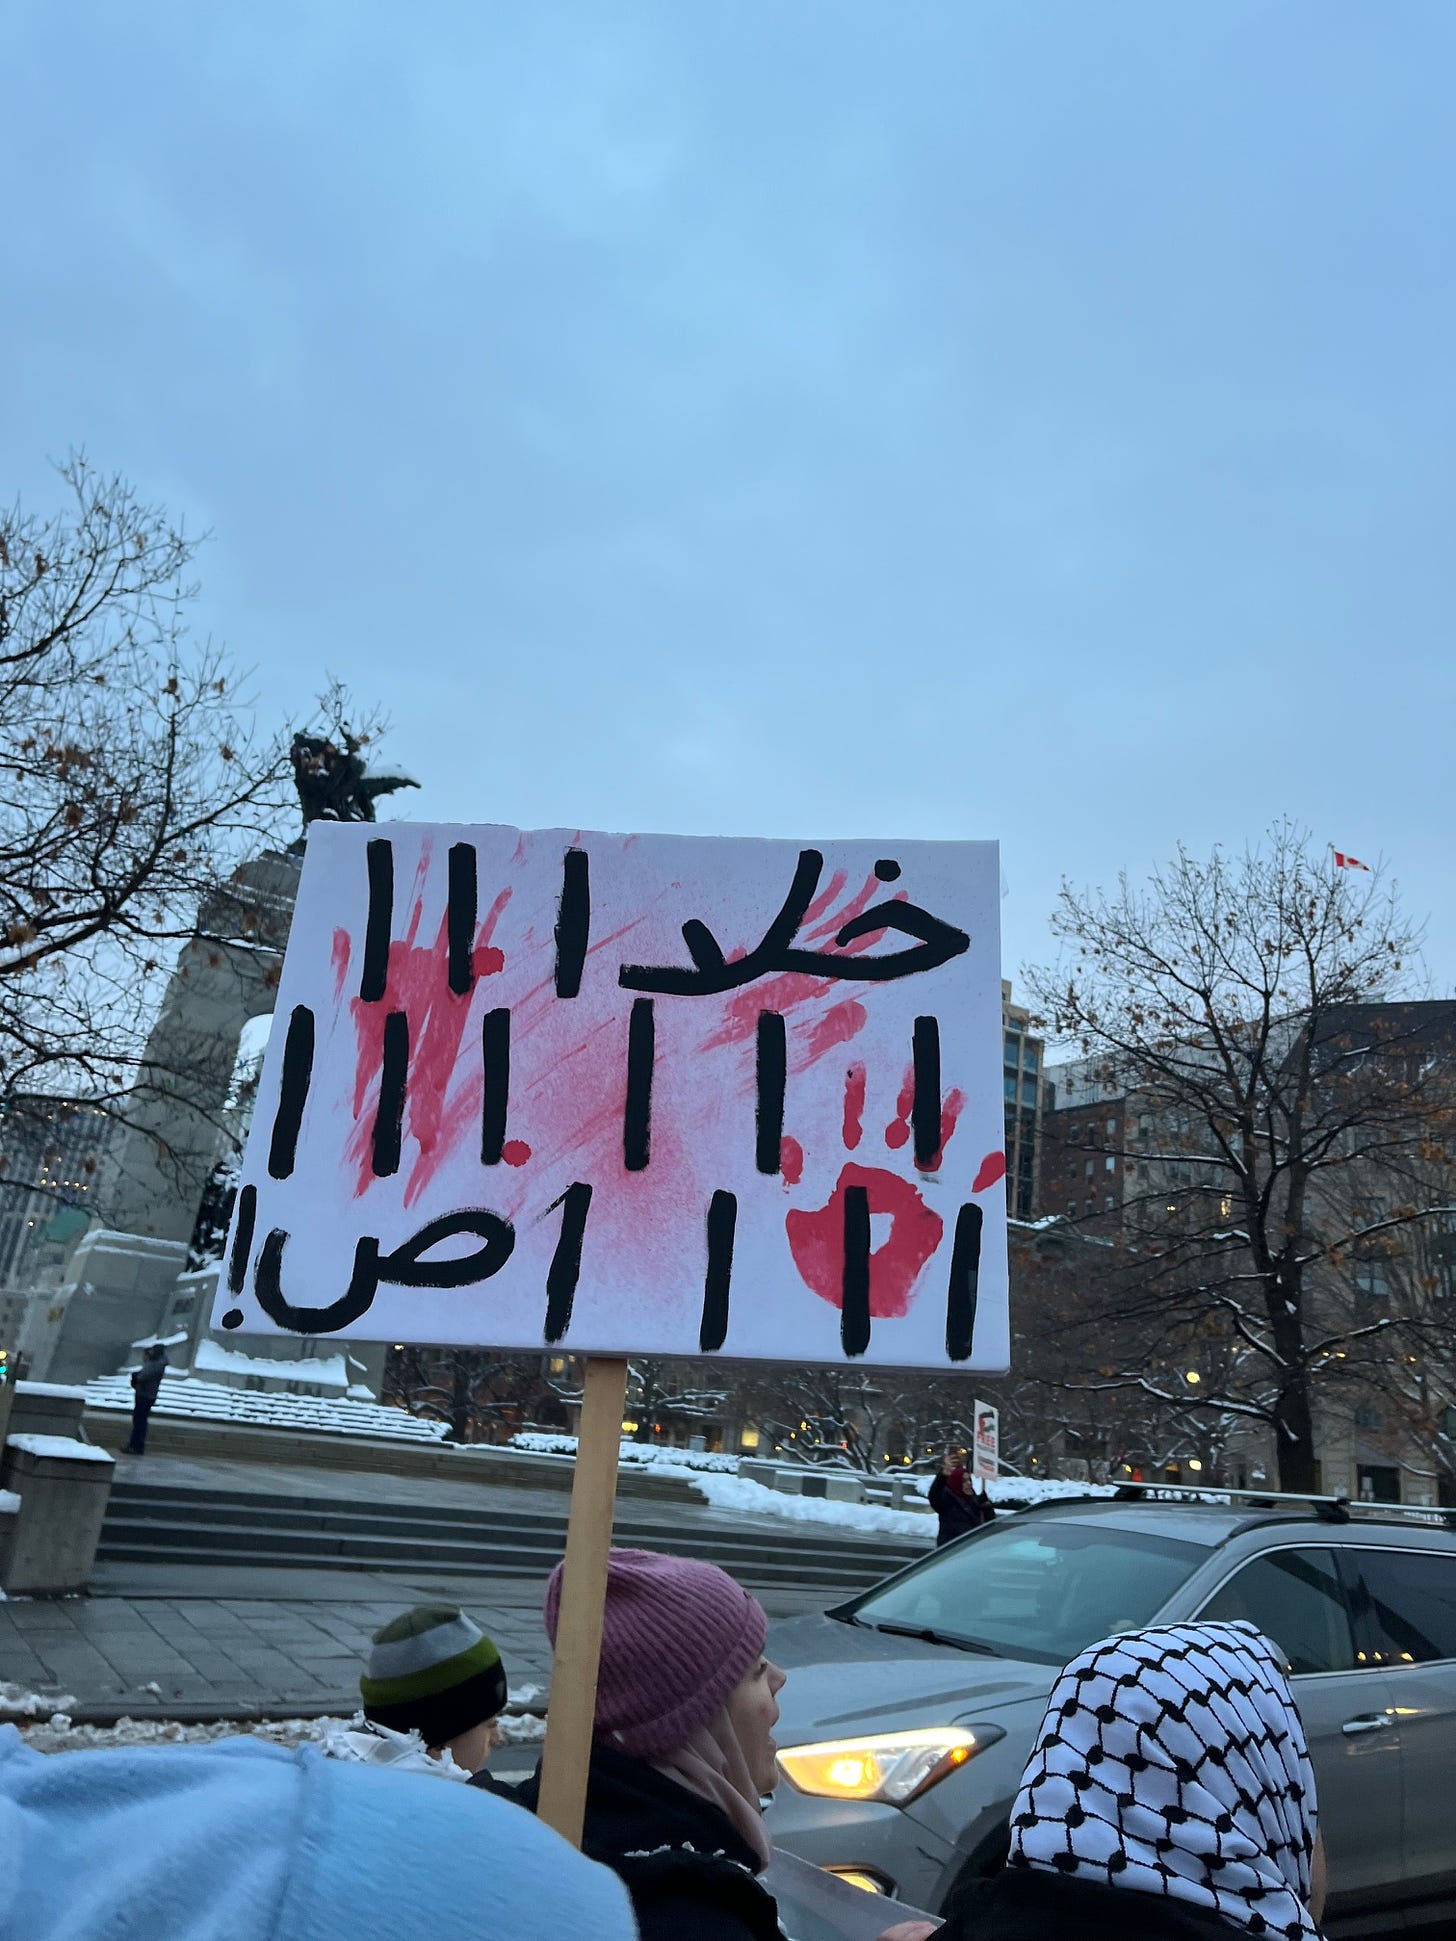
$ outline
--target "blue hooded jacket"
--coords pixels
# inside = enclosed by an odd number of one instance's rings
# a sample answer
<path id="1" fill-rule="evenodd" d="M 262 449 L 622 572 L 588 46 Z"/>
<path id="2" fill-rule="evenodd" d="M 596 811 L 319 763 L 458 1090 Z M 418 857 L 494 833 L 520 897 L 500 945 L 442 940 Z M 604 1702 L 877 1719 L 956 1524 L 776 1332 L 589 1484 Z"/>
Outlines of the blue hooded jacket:
<path id="1" fill-rule="evenodd" d="M 46 1754 L 29 1749 L 14 1726 L 0 1727 L 0 1941 L 375 1941 L 637 1941 L 626 1889 L 612 1872 L 583 1858 L 522 1808 L 471 1787 L 324 1758 L 311 1747 L 292 1751 L 243 1737 L 207 1745 Z"/>

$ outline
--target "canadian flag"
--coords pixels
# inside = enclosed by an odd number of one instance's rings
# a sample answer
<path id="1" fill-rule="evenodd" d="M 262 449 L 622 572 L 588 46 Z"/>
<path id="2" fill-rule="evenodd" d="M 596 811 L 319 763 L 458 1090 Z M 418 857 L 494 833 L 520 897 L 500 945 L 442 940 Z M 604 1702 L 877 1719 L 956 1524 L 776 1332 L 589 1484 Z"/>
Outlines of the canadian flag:
<path id="1" fill-rule="evenodd" d="M 1333 851 L 1335 867 L 1370 871 L 1369 865 L 1336 849 Z"/>

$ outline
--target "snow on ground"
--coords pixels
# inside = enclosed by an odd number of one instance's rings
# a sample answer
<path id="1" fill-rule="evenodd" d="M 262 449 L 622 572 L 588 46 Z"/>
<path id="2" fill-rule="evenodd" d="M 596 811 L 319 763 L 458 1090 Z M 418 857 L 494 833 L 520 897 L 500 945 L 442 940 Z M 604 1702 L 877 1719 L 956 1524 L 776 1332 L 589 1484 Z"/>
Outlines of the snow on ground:
<path id="1" fill-rule="evenodd" d="M 75 1724 L 63 1708 L 76 1700 L 18 1693 L 18 1688 L 0 1686 L 0 1719 L 20 1723 L 26 1743 L 43 1753 L 171 1744 L 199 1744 L 248 1734 L 285 1747 L 306 1744 L 328 1746 L 338 1734 L 363 1727 L 362 1712 L 348 1718 L 334 1715 L 312 1719 L 224 1720 L 187 1724 L 169 1720 L 121 1718 L 113 1725 Z M 500 1721 L 501 1742 L 506 1745 L 531 1745 L 544 1740 L 545 1718 L 532 1712 L 507 1712 Z M 511 1704 L 540 1704 L 538 1688 L 528 1687 L 511 1694 Z M 37 1708 L 29 1712 L 10 1710 L 6 1694 L 14 1690 Z"/>
<path id="2" fill-rule="evenodd" d="M 57 1694 L 35 1694 L 16 1684 L 0 1681 L 0 1721 L 12 1722 L 23 1719 L 49 1718 L 54 1714 L 65 1714 L 66 1708 L 78 1702 L 71 1695 Z"/>
<path id="3" fill-rule="evenodd" d="M 171 1373 L 163 1379 L 153 1421 L 175 1416 L 228 1421 L 357 1437 L 438 1441 L 448 1434 L 448 1424 L 418 1418 L 399 1408 L 364 1401 L 330 1397 L 305 1397 L 284 1392 L 245 1390 Z M 86 1385 L 87 1408 L 130 1414 L 135 1399 L 125 1375 L 96 1377 Z"/>
<path id="4" fill-rule="evenodd" d="M 69 1437 L 41 1434 L 24 1433 L 7 1436 L 6 1447 L 27 1453 L 37 1458 L 78 1460 L 112 1463 L 114 1458 L 108 1451 Z"/>
<path id="5" fill-rule="evenodd" d="M 927 1540 L 933 1532 L 934 1523 L 924 1512 L 898 1511 L 876 1504 L 845 1502 L 781 1492 L 739 1477 L 706 1474 L 693 1477 L 693 1487 L 706 1497 L 712 1506 L 739 1514 L 766 1515 L 799 1522 Z"/>
<path id="6" fill-rule="evenodd" d="M 249 1355 L 204 1338 L 198 1343 L 193 1362 L 194 1369 L 231 1373 L 241 1376 L 297 1381 L 342 1391 L 349 1385 L 343 1353 L 311 1359 L 278 1359 Z"/>
<path id="7" fill-rule="evenodd" d="M 736 1473 L 739 1459 L 735 1456 L 677 1448 L 666 1448 L 622 1440 L 618 1458 L 622 1465 L 715 1472 Z M 511 1436 L 508 1446 L 524 1453 L 573 1457 L 577 1454 L 577 1439 L 573 1436 L 524 1431 Z"/>

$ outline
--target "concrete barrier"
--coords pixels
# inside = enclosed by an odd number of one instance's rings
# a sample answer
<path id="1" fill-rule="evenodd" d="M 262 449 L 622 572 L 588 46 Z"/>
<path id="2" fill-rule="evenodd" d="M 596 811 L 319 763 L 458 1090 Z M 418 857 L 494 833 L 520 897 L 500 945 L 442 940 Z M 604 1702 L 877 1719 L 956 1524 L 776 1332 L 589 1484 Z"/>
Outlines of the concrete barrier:
<path id="1" fill-rule="evenodd" d="M 81 1440 L 86 1396 L 83 1388 L 25 1381 L 14 1384 L 10 1420 L 4 1434 L 39 1434 Z"/>
<path id="2" fill-rule="evenodd" d="M 91 1574 L 114 1473 L 114 1459 L 103 1451 L 71 1438 L 13 1432 L 7 1439 L 0 1464 L 0 1488 L 19 1495 L 20 1503 L 5 1549 L 0 1585 L 8 1594 L 59 1595 L 84 1590 Z"/>

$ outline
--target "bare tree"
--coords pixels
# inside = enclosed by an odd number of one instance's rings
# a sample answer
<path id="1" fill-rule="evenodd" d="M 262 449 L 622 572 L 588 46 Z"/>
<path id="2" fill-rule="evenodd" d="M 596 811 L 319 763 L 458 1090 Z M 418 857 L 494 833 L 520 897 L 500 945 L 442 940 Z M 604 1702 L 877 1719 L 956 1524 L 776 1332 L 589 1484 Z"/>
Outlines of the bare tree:
<path id="1" fill-rule="evenodd" d="M 387 1358 L 381 1400 L 398 1404 L 417 1417 L 447 1423 L 451 1440 L 464 1443 L 501 1440 L 509 1433 L 541 1420 L 543 1404 L 549 1403 L 553 1391 L 543 1374 L 541 1356 L 505 1353 L 468 1346 L 409 1346 L 393 1349 Z"/>
<path id="2" fill-rule="evenodd" d="M 1402 1002 L 1418 938 L 1376 873 L 1353 880 L 1287 823 L 1239 859 L 1196 860 L 1184 850 L 1141 891 L 1122 878 L 1115 894 L 1062 892 L 1053 927 L 1066 946 L 1062 963 L 1031 978 L 1052 1030 L 1093 1059 L 1154 1125 L 1154 1142 L 1123 1154 L 1136 1186 L 1123 1203 L 1129 1243 L 1117 1302 L 1122 1315 L 1143 1325 L 1146 1349 L 1167 1370 L 1213 1334 L 1237 1341 L 1228 1376 L 1204 1381 L 1178 1406 L 1245 1415 L 1273 1430 L 1281 1485 L 1306 1492 L 1317 1487 L 1315 1400 L 1322 1383 L 1342 1379 L 1345 1362 L 1411 1318 L 1394 1312 L 1360 1319 L 1331 1297 L 1330 1280 L 1346 1258 L 1377 1237 L 1413 1232 L 1451 1206 L 1449 1173 L 1431 1192 L 1431 1158 L 1446 1147 L 1453 1122 L 1450 1048 L 1456 1041 L 1456 1005 Z M 1355 1211 L 1373 1173 L 1386 1181 L 1384 1212 L 1362 1221 Z M 1124 1374 L 1158 1399 L 1157 1376 L 1135 1368 Z"/>
<path id="3" fill-rule="evenodd" d="M 257 732 L 225 652 L 188 636 L 197 541 L 138 499 L 123 478 L 105 478 L 78 456 L 60 469 L 70 505 L 49 517 L 16 506 L 0 515 L 0 1099 L 57 1089 L 115 1096 L 139 1052 L 162 958 L 189 933 L 200 904 L 219 891 L 237 862 L 280 828 L 293 794 L 286 742 Z"/>

